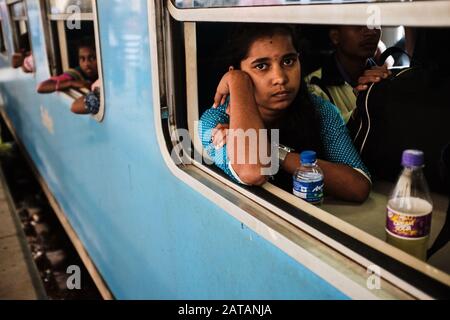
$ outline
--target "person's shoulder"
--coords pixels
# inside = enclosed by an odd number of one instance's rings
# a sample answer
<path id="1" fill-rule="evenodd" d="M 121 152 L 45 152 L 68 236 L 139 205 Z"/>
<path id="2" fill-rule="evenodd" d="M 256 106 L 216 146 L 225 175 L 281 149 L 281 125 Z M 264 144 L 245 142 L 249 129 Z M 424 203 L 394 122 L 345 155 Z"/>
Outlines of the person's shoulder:
<path id="1" fill-rule="evenodd" d="M 314 71 L 309 74 L 304 78 L 307 84 L 311 84 L 311 80 L 314 78 L 322 79 L 322 68 L 320 68 Z"/>
<path id="2" fill-rule="evenodd" d="M 63 74 L 71 77 L 72 79 L 77 80 L 84 80 L 83 74 L 81 68 L 78 66 L 74 68 L 72 68 L 65 70 Z"/>
<path id="3" fill-rule="evenodd" d="M 208 109 L 204 112 L 200 118 L 200 128 L 205 128 L 214 127 L 219 123 L 223 124 L 225 123 L 229 123 L 229 117 L 227 113 L 226 114 L 226 110 L 228 106 L 229 101 L 227 98 L 227 100 L 224 104 L 219 106 L 216 108 L 212 107 Z"/>
<path id="4" fill-rule="evenodd" d="M 328 100 L 325 99 L 319 96 L 312 94 L 308 95 L 310 96 L 311 101 L 317 109 L 329 109 L 338 111 L 336 106 Z"/>
<path id="5" fill-rule="evenodd" d="M 217 117 L 221 117 L 226 116 L 228 119 L 228 115 L 226 114 L 226 110 L 229 104 L 229 97 L 225 102 L 225 103 L 215 108 L 213 107 L 208 108 L 210 109 L 205 110 L 201 117 L 201 118 L 206 117 L 211 117 L 209 116 Z"/>
<path id="6" fill-rule="evenodd" d="M 62 74 L 67 73 L 78 72 L 76 73 L 81 72 L 81 68 L 78 66 L 73 68 L 68 68 L 64 70 Z"/>
<path id="7" fill-rule="evenodd" d="M 317 111 L 321 117 L 338 117 L 342 118 L 341 114 L 339 110 L 336 105 L 335 105 L 328 100 L 325 99 L 319 96 L 314 94 L 310 94 L 310 98 Z"/>

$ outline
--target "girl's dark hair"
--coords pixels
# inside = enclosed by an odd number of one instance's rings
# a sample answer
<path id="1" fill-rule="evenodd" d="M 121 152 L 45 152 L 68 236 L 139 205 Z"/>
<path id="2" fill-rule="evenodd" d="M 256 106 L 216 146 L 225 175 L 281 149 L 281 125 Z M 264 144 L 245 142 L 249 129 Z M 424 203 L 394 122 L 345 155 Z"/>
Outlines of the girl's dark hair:
<path id="1" fill-rule="evenodd" d="M 316 109 L 311 100 L 308 91 L 307 86 L 301 74 L 301 80 L 299 93 L 280 122 L 279 128 L 283 128 L 280 131 L 280 143 L 284 144 L 290 147 L 299 148 L 296 152 L 300 152 L 306 150 L 312 150 L 316 151 L 319 157 L 323 157 L 323 145 L 320 136 L 320 121 L 317 114 Z M 227 44 L 227 57 L 226 61 L 228 66 L 232 65 L 236 69 L 240 69 L 240 62 L 246 58 L 251 45 L 254 41 L 263 37 L 272 36 L 277 34 L 290 35 L 295 49 L 301 54 L 299 46 L 299 38 L 297 30 L 292 26 L 285 24 L 257 24 L 241 23 L 235 25 L 233 30 L 230 34 L 230 38 Z"/>
<path id="2" fill-rule="evenodd" d="M 232 66 L 236 69 L 240 69 L 240 62 L 246 58 L 251 45 L 254 41 L 263 37 L 269 37 L 277 34 L 290 35 L 295 49 L 299 52 L 298 37 L 296 29 L 290 25 L 284 24 L 241 23 L 239 23 L 234 25 L 227 43 L 226 58 L 228 66 Z"/>

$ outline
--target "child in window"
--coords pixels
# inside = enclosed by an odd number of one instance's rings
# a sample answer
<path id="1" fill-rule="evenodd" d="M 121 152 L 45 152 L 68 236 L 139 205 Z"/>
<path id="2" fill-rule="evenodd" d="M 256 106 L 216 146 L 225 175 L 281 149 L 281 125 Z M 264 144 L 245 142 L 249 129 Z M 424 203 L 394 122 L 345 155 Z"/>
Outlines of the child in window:
<path id="1" fill-rule="evenodd" d="M 17 68 L 21 67 L 25 73 L 32 73 L 35 71 L 34 64 L 33 56 L 31 51 L 28 33 L 26 32 L 20 36 L 19 43 L 20 47 L 19 51 L 14 53 L 12 57 L 12 67 Z"/>
<path id="2" fill-rule="evenodd" d="M 33 56 L 30 51 L 26 53 L 14 53 L 12 59 L 12 64 L 13 68 L 17 68 L 21 67 L 24 72 L 27 73 L 32 73 L 35 71 L 34 67 L 34 63 Z"/>
<path id="3" fill-rule="evenodd" d="M 40 93 L 51 93 L 57 91 L 63 91 L 71 88 L 76 89 L 86 88 L 89 89 L 94 82 L 98 79 L 98 74 L 95 43 L 90 39 L 86 39 L 81 41 L 78 47 L 79 66 L 66 71 L 62 74 L 51 78 L 39 84 L 37 91 Z"/>

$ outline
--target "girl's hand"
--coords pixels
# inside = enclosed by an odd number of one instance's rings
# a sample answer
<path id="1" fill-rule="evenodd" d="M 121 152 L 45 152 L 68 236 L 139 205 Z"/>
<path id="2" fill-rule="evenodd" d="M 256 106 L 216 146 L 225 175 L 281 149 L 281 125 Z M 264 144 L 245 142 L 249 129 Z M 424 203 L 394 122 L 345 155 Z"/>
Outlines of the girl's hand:
<path id="1" fill-rule="evenodd" d="M 234 68 L 231 65 L 228 72 L 224 75 L 219 83 L 218 87 L 217 87 L 214 99 L 213 108 L 217 108 L 219 105 L 223 105 L 225 103 L 226 99 L 230 92 L 229 86 L 229 82 L 230 74 Z"/>
<path id="2" fill-rule="evenodd" d="M 229 124 L 218 124 L 212 131 L 212 142 L 216 149 L 220 149 L 222 147 L 226 144 L 229 128 Z"/>
<path id="3" fill-rule="evenodd" d="M 360 92 L 368 89 L 368 84 L 371 83 L 375 83 L 379 82 L 383 79 L 386 79 L 390 74 L 391 76 L 391 71 L 388 70 L 386 66 L 380 66 L 382 67 L 375 66 L 370 69 L 366 70 L 362 76 L 358 78 L 358 84 L 355 88 L 356 90 Z"/>
<path id="4" fill-rule="evenodd" d="M 213 108 L 217 108 L 219 105 L 223 105 L 230 94 L 230 83 L 239 77 L 244 77 L 250 79 L 250 78 L 247 73 L 244 72 L 240 70 L 234 70 L 234 68 L 230 66 L 229 70 L 222 78 L 218 85 L 214 99 L 214 101 Z"/>

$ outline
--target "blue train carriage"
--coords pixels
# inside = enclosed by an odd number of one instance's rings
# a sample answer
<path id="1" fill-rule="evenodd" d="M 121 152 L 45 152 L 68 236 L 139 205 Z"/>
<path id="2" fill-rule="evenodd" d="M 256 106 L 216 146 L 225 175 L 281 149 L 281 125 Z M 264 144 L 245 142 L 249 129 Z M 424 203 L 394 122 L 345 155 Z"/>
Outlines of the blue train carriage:
<path id="1" fill-rule="evenodd" d="M 365 24 L 371 7 L 380 10 L 383 26 L 415 25 L 424 26 L 450 26 L 450 1 L 405 2 L 324 1 L 313 5 L 306 1 L 268 1 L 259 6 L 243 1 L 186 1 L 104 0 L 82 1 L 0 0 L 2 37 L 0 59 L 1 115 L 30 161 L 52 205 L 104 297 L 123 299 L 422 299 L 449 298 L 450 264 L 448 245 L 428 262 L 421 261 L 386 243 L 384 229 L 388 184 L 375 185 L 369 199 L 362 206 L 334 202 L 315 207 L 268 183 L 261 188 L 246 188 L 232 182 L 201 157 L 195 128 L 204 101 L 211 99 L 212 92 L 205 93 L 204 79 L 206 43 L 233 22 L 276 22 L 302 24 Z M 35 93 L 38 83 L 76 64 L 74 45 L 76 39 L 86 32 L 95 37 L 101 87 L 101 109 L 96 116 L 81 116 L 70 113 L 71 102 L 85 93 L 74 90 L 45 95 Z M 20 48 L 19 38 L 28 33 L 35 66 L 33 74 L 11 67 L 12 54 Z M 432 234 L 434 238 L 442 225 L 448 199 L 436 193 Z M 182 143 L 190 136 L 194 144 Z"/>

